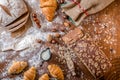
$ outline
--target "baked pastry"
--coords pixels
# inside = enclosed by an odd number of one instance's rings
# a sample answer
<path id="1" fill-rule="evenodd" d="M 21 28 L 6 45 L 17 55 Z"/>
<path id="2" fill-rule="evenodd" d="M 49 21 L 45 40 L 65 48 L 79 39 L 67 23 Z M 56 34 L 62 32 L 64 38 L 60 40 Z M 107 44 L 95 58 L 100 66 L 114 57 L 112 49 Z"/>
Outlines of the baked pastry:
<path id="1" fill-rule="evenodd" d="M 11 67 L 9 68 L 8 73 L 11 74 L 17 74 L 23 71 L 23 68 L 24 70 L 27 66 L 27 62 L 21 61 L 14 61 Z"/>
<path id="2" fill-rule="evenodd" d="M 32 67 L 24 73 L 24 80 L 35 80 L 36 74 L 36 68 L 34 67 Z"/>
<path id="3" fill-rule="evenodd" d="M 43 13 L 48 21 L 52 21 L 55 15 L 55 12 L 57 8 L 57 0 L 40 0 L 40 6 L 42 10 Z"/>
<path id="4" fill-rule="evenodd" d="M 38 79 L 41 80 L 49 80 L 49 78 L 48 74 L 44 74 Z"/>
<path id="5" fill-rule="evenodd" d="M 54 64 L 50 64 L 52 65 L 48 65 L 48 69 L 51 75 L 56 78 L 60 80 L 64 80 L 64 77 L 63 72 L 60 67 Z"/>
<path id="6" fill-rule="evenodd" d="M 6 0 L 0 0 L 0 6 L 1 4 L 0 9 L 0 13 L 1 11 L 0 16 L 0 26 L 4 27 L 5 28 L 11 32 L 14 32 L 15 31 L 24 25 L 27 21 L 29 15 L 27 7 L 24 1 L 22 0 L 14 0 L 6 1 L 8 0 L 4 1 Z"/>

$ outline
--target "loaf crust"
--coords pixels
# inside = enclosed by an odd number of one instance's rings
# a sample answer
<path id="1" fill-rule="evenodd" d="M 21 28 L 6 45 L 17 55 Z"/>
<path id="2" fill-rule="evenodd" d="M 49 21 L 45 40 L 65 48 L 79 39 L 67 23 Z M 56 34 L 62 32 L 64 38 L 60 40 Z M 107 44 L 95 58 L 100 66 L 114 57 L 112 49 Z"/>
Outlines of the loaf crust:
<path id="1" fill-rule="evenodd" d="M 11 15 L 11 16 L 7 14 L 3 8 L 1 6 L 0 9 L 0 26 L 3 26 L 4 27 L 11 23 L 21 16 L 27 12 L 28 12 L 27 6 L 26 5 L 23 0 L 0 0 L 0 4 L 6 7 L 9 11 Z"/>

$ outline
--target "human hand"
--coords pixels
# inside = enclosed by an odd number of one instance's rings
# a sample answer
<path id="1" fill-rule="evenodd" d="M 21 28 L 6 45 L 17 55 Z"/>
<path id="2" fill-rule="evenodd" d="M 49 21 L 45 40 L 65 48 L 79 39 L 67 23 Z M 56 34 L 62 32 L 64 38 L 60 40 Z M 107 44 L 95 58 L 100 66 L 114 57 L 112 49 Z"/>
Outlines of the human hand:
<path id="1" fill-rule="evenodd" d="M 72 18 L 74 22 L 75 20 L 75 24 L 78 26 L 85 17 L 92 14 L 96 13 L 104 9 L 105 8 L 115 0 L 69 0 L 69 2 L 68 0 L 64 6 L 62 6 L 62 8 L 66 14 Z"/>

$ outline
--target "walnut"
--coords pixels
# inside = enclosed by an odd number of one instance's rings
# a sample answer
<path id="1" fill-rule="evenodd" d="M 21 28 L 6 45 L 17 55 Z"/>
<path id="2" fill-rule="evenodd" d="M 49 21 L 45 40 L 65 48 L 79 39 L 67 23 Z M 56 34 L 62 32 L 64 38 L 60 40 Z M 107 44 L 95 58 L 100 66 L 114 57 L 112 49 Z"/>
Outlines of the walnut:
<path id="1" fill-rule="evenodd" d="M 24 73 L 24 80 L 35 80 L 36 74 L 36 68 L 34 67 L 32 67 Z"/>
<path id="2" fill-rule="evenodd" d="M 64 80 L 64 76 L 62 71 L 60 67 L 54 64 L 52 64 L 48 66 L 48 69 L 51 75 L 56 78 L 60 80 Z"/>
<path id="3" fill-rule="evenodd" d="M 27 66 L 27 62 L 21 61 L 14 61 L 11 67 L 9 68 L 8 73 L 11 74 L 17 74 L 23 71 L 23 68 L 24 70 Z"/>
<path id="4" fill-rule="evenodd" d="M 41 80 L 49 80 L 49 78 L 48 74 L 44 74 L 38 79 Z"/>

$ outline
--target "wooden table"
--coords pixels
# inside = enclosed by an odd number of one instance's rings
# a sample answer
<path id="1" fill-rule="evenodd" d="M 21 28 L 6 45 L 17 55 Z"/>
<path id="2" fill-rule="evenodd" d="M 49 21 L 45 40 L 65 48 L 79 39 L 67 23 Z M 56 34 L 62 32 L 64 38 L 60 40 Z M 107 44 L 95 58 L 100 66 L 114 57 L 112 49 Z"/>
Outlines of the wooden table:
<path id="1" fill-rule="evenodd" d="M 96 14 L 86 18 L 86 20 L 84 20 L 82 26 L 85 27 L 86 32 L 92 35 L 92 38 L 98 37 L 95 41 L 99 42 L 98 43 L 109 58 L 116 57 L 120 56 L 120 52 L 119 54 L 120 50 L 119 48 L 120 46 L 120 7 L 119 3 L 120 5 L 120 0 L 115 0 L 112 4 L 100 12 Z M 102 47 L 103 45 L 103 49 Z"/>

